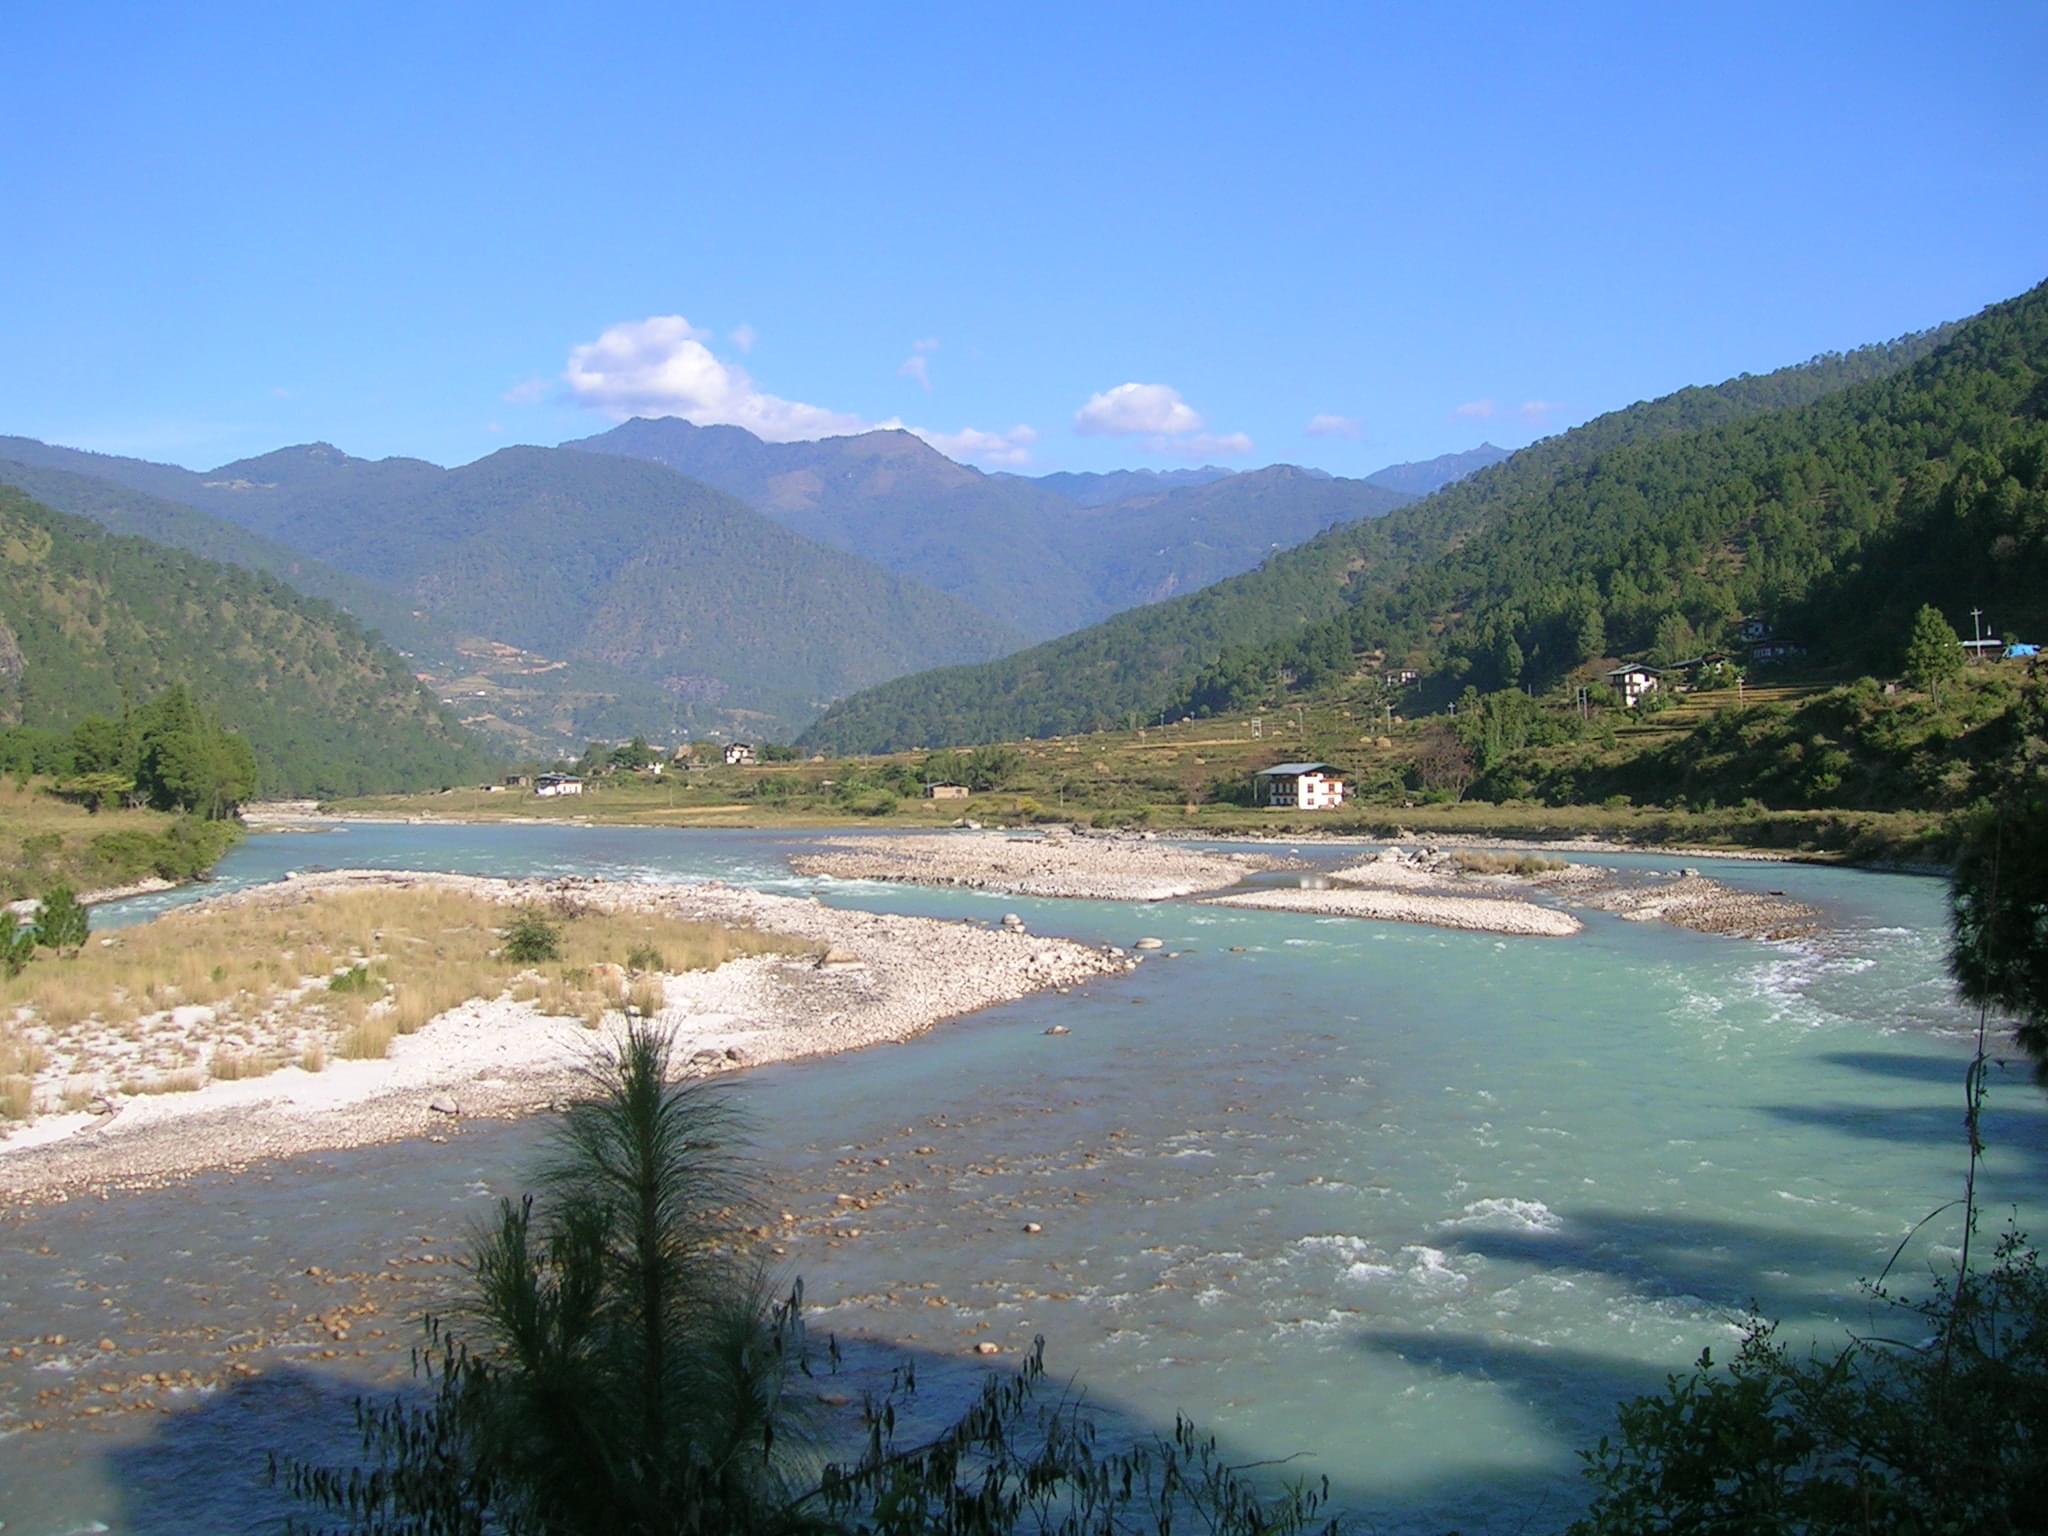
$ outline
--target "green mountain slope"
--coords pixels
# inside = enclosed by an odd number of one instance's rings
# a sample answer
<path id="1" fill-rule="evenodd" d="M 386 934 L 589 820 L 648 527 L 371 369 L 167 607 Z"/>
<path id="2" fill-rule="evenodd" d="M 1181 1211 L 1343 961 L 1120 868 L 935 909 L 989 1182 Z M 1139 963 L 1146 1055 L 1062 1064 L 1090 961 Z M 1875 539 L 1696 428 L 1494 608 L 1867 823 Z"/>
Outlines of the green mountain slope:
<path id="1" fill-rule="evenodd" d="M 291 591 L 278 581 L 135 538 L 111 536 L 88 522 L 46 509 L 14 489 L 0 486 L 0 722 L 64 729 L 91 715 L 119 715 L 125 700 L 142 701 L 180 682 L 249 742 L 258 756 L 263 793 L 327 795 L 442 784 L 476 776 L 489 768 L 481 748 L 419 685 L 399 658 L 367 637 L 346 614 Z"/>
<path id="2" fill-rule="evenodd" d="M 598 664 L 647 682 L 698 708 L 701 724 L 741 710 L 757 730 L 784 731 L 808 719 L 833 698 L 932 661 L 990 657 L 1014 647 L 1017 636 L 954 599 L 798 537 L 731 498 L 652 463 L 558 449 L 510 448 L 462 468 L 425 474 L 361 462 L 362 490 L 349 487 L 350 467 L 330 461 L 316 446 L 218 470 L 298 491 L 303 499 L 289 508 L 265 495 L 244 504 L 280 539 L 344 571 L 381 583 L 447 626 L 549 656 Z M 287 459 L 311 455 L 311 469 L 299 477 Z"/>
<path id="3" fill-rule="evenodd" d="M 1215 470 L 1060 477 L 1052 484 L 1019 476 L 987 475 L 955 463 L 906 431 L 879 431 L 813 442 L 767 443 L 738 428 L 640 418 L 568 447 L 651 460 L 727 491 L 806 537 L 862 554 L 892 570 L 952 594 L 1033 638 L 1044 638 L 1248 569 L 1276 548 L 1295 544 L 1333 524 L 1380 516 L 1411 498 L 1396 489 L 1282 466 L 1240 475 Z"/>
<path id="4" fill-rule="evenodd" d="M 1438 673 L 1438 694 L 1468 682 L 1484 690 L 1554 682 L 1578 665 L 1608 656 L 1732 644 L 1735 619 L 1760 615 L 1819 662 L 1876 670 L 1894 670 L 1914 611 L 1932 601 L 1966 631 L 1971 607 L 1987 611 L 1993 630 L 2032 639 L 2048 632 L 2048 284 L 1970 320 L 1910 366 L 1804 404 L 1672 438 L 1620 446 L 1516 503 L 1398 581 L 1362 585 L 1350 610 L 1293 638 L 1222 659 L 1190 688 L 1196 709 L 1228 708 L 1263 697 L 1277 674 L 1305 687 L 1351 671 L 1358 655 L 1376 651 Z"/>
<path id="5" fill-rule="evenodd" d="M 1608 414 L 1376 520 L 1334 528 L 1238 577 L 983 666 L 903 679 L 838 704 L 807 731 L 804 742 L 825 750 L 866 751 L 1066 733 L 1184 710 L 1199 695 L 1251 686 L 1266 654 L 1284 652 L 1305 634 L 1316 634 L 1315 653 L 1325 665 L 1348 663 L 1354 650 L 1396 641 L 1316 629 L 1333 618 L 1380 614 L 1410 580 L 1493 529 L 1506 529 L 1561 489 L 1585 483 L 1612 454 L 1669 444 L 1680 458 L 1701 434 L 1792 409 L 1894 373 L 1930 353 L 1955 332 L 1951 327 L 1757 376 L 1745 375 L 1712 388 L 1696 387 Z M 1565 563 L 1546 578 L 1577 583 L 1579 572 Z M 1511 545 L 1503 560 L 1521 560 L 1520 547 Z"/>
<path id="6" fill-rule="evenodd" d="M 111 532 L 145 539 L 211 560 L 270 575 L 299 592 L 341 607 L 385 642 L 411 655 L 443 660 L 453 655 L 449 637 L 389 592 L 196 507 L 73 471 L 13 462 L 0 455 L 0 485 L 10 485 L 50 509 L 86 519 Z"/>

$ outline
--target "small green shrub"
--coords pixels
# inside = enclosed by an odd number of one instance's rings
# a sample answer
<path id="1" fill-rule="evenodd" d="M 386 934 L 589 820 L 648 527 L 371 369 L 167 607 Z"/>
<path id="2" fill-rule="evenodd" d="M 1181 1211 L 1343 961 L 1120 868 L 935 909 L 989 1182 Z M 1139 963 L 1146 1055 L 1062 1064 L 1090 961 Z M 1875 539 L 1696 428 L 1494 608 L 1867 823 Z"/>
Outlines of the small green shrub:
<path id="1" fill-rule="evenodd" d="M 535 963 L 558 959 L 562 953 L 560 929 L 535 907 L 525 907 L 518 910 L 504 931 L 503 956 L 518 963 Z"/>
<path id="2" fill-rule="evenodd" d="M 331 992 L 343 994 L 366 994 L 376 989 L 377 984 L 367 964 L 358 964 L 331 977 L 327 986 Z"/>
<path id="3" fill-rule="evenodd" d="M 89 933 L 89 914 L 69 885 L 58 884 L 45 895 L 37 911 L 36 930 L 39 942 L 46 948 L 74 953 L 84 945 Z"/>
<path id="4" fill-rule="evenodd" d="M 630 951 L 625 960 L 626 969 L 633 972 L 662 972 L 667 970 L 667 965 L 660 951 L 649 945 L 640 945 Z"/>

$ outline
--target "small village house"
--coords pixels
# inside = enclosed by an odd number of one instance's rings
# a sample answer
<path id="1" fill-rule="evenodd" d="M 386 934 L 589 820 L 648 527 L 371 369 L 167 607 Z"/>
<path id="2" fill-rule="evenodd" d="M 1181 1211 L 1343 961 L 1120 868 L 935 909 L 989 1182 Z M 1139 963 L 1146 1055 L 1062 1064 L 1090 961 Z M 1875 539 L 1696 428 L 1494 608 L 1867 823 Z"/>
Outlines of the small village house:
<path id="1" fill-rule="evenodd" d="M 947 799 L 963 799 L 968 797 L 970 792 L 967 786 L 949 783 L 932 783 L 925 787 L 925 798 L 936 800 Z"/>
<path id="2" fill-rule="evenodd" d="M 1278 764 L 1253 774 L 1253 803 L 1260 807 L 1310 810 L 1335 809 L 1342 805 L 1346 786 L 1340 772 L 1326 762 L 1294 762 Z"/>
<path id="3" fill-rule="evenodd" d="M 503 787 L 509 789 L 526 788 L 530 782 L 530 776 L 522 773 L 515 773 L 504 777 L 502 781 Z"/>
<path id="4" fill-rule="evenodd" d="M 534 792 L 537 796 L 550 797 L 569 795 L 581 795 L 584 790 L 584 780 L 576 775 L 550 773 L 537 776 L 534 781 Z"/>
<path id="5" fill-rule="evenodd" d="M 1806 647 L 1797 641 L 1782 638 L 1769 640 L 1752 648 L 1748 654 L 1751 665 L 1766 666 L 1778 664 L 1806 655 Z"/>
<path id="6" fill-rule="evenodd" d="M 1605 674 L 1606 680 L 1622 697 L 1625 707 L 1632 709 L 1637 708 L 1642 700 L 1661 686 L 1661 673 L 1658 669 L 1639 663 L 1623 665 L 1610 670 Z"/>
<path id="7" fill-rule="evenodd" d="M 726 746 L 724 750 L 724 760 L 727 765 L 752 765 L 757 761 L 755 748 L 751 743 L 735 742 Z"/>

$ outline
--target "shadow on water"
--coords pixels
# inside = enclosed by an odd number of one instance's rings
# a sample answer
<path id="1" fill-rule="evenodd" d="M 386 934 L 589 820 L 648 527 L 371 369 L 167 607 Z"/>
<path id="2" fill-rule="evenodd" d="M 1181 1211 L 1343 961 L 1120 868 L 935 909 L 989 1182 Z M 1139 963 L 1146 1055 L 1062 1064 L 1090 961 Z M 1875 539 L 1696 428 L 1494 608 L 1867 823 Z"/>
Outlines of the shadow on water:
<path id="1" fill-rule="evenodd" d="M 316 1460 L 349 1461 L 359 1444 L 353 1425 L 353 1404 L 362 1387 L 336 1374 L 286 1364 L 223 1387 L 198 1406 L 164 1415 L 150 1437 L 114 1446 L 106 1455 L 105 1467 L 118 1505 L 110 1529 L 139 1536 L 171 1536 L 175 1533 L 277 1533 L 294 1513 L 304 1519 L 307 1508 L 268 1484 L 268 1453 L 289 1448 Z"/>
<path id="2" fill-rule="evenodd" d="M 1816 1058 L 1819 1062 L 1844 1067 L 1887 1078 L 1952 1086 L 1960 1096 L 1969 1059 L 1966 1055 L 1904 1055 L 1873 1051 L 1844 1050 L 1820 1053 Z"/>
<path id="3" fill-rule="evenodd" d="M 115 1498 L 106 1528 L 135 1536 L 185 1536 L 196 1531 L 229 1536 L 275 1536 L 292 1519 L 319 1529 L 319 1511 L 270 1483 L 271 1455 L 343 1471 L 367 1464 L 353 1418 L 356 1399 L 384 1402 L 408 1387 L 366 1386 L 326 1371 L 287 1364 L 225 1386 L 199 1406 L 163 1416 L 148 1436 L 108 1450 L 104 1467 Z M 1228 1465 L 1259 1464 L 1265 1487 L 1329 1480 L 1331 1501 L 1324 1514 L 1340 1517 L 1348 1533 L 1529 1532 L 1561 1529 L 1577 1513 L 1572 1465 L 1561 1458 L 1555 1471 L 1503 1469 L 1476 1457 L 1470 1472 L 1390 1489 L 1366 1486 L 1342 1461 L 1307 1444 L 1281 1466 L 1232 1449 L 1228 1423 L 1207 1422 Z M 978 1387 L 986 1368 L 954 1356 L 893 1344 L 865 1344 L 854 1351 L 868 1362 L 835 1376 L 824 1371 L 803 1384 L 833 1406 L 828 1427 L 856 1447 L 860 1434 L 857 1404 L 863 1387 L 881 1390 L 893 1365 L 914 1367 L 920 1389 L 898 1415 L 898 1441 L 913 1445 L 951 1421 Z M 1420 1333 L 1382 1335 L 1364 1342 L 1410 1359 L 1499 1378 L 1525 1376 L 1529 1384 L 1556 1382 L 1559 1399 L 1570 1400 L 1563 1378 L 1581 1358 L 1562 1351 L 1504 1372 L 1505 1355 L 1482 1371 L 1482 1345 Z M 1095 1423 L 1106 1446 L 1171 1435 L 1172 1425 L 1145 1422 L 1109 1400 L 1084 1391 L 1084 1415 Z M 1586 1355 L 1618 1393 L 1642 1390 L 1658 1382 Z M 1055 1341 L 1039 1403 L 1051 1407 L 1077 1386 L 1059 1375 Z"/>
<path id="4" fill-rule="evenodd" d="M 1595 1209 L 1568 1213 L 1555 1232 L 1485 1231 L 1463 1233 L 1445 1246 L 1494 1261 L 1521 1264 L 1545 1271 L 1588 1270 L 1614 1277 L 1649 1299 L 1696 1298 L 1736 1314 L 1753 1302 L 1774 1315 L 1823 1309 L 1841 1301 L 1840 1276 L 1880 1264 L 1869 1243 L 1759 1223 Z"/>

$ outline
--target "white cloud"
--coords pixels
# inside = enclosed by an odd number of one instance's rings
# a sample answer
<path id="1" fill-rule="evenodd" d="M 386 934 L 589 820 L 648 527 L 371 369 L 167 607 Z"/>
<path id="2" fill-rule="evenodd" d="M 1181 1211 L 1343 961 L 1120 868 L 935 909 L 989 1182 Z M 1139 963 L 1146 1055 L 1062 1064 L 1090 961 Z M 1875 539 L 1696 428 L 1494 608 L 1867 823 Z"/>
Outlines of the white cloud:
<path id="1" fill-rule="evenodd" d="M 1565 409 L 1563 403 L 1536 399 L 1523 402 L 1517 409 L 1517 414 L 1528 423 L 1541 425 L 1549 416 Z"/>
<path id="2" fill-rule="evenodd" d="M 915 427 L 907 429 L 945 455 L 958 461 L 1012 467 L 1030 463 L 1030 449 L 1038 434 L 1031 426 L 1019 424 L 1004 432 L 991 432 L 969 427 L 950 433 Z"/>
<path id="3" fill-rule="evenodd" d="M 1172 437 L 1200 431 L 1204 424 L 1202 417 L 1183 401 L 1178 391 L 1165 385 L 1128 382 L 1092 396 L 1074 416 L 1075 430 L 1085 435 L 1145 435 Z"/>
<path id="4" fill-rule="evenodd" d="M 1491 418 L 1495 413 L 1495 402 L 1489 398 L 1483 398 L 1462 403 L 1454 408 L 1453 415 L 1460 418 L 1483 419 Z"/>
<path id="5" fill-rule="evenodd" d="M 932 388 L 929 373 L 929 359 L 940 347 L 938 338 L 927 338 L 915 341 L 912 346 L 912 353 L 898 366 L 898 376 L 913 378 L 928 394 Z"/>
<path id="6" fill-rule="evenodd" d="M 563 377 L 574 399 L 622 420 L 636 415 L 677 416 L 697 424 L 736 424 L 769 441 L 793 441 L 862 431 L 867 424 L 854 415 L 779 397 L 759 390 L 743 368 L 718 359 L 705 344 L 705 334 L 677 314 L 621 323 L 607 328 L 596 340 L 572 348 Z"/>
<path id="7" fill-rule="evenodd" d="M 1305 429 L 1308 435 L 1318 437 L 1335 437 L 1357 440 L 1363 436 L 1363 424 L 1355 418 L 1333 413 L 1318 413 L 1310 418 Z"/>
<path id="8" fill-rule="evenodd" d="M 729 333 L 729 341 L 743 354 L 750 354 L 757 342 L 757 332 L 750 324 L 742 323 L 733 328 Z"/>
<path id="9" fill-rule="evenodd" d="M 500 422 L 494 420 L 487 423 L 485 429 L 487 433 L 494 435 L 502 434 L 504 429 Z"/>
<path id="10" fill-rule="evenodd" d="M 544 398 L 548 387 L 547 381 L 539 377 L 531 377 L 508 388 L 501 397 L 507 403 L 518 405 L 530 405 L 538 403 Z"/>
<path id="11" fill-rule="evenodd" d="M 1235 457 L 1251 454 L 1254 446 L 1252 439 L 1242 431 L 1225 434 L 1201 433 L 1185 437 L 1155 439 L 1149 446 L 1154 453 L 1170 453 L 1192 460 L 1204 460 L 1222 457 Z"/>

